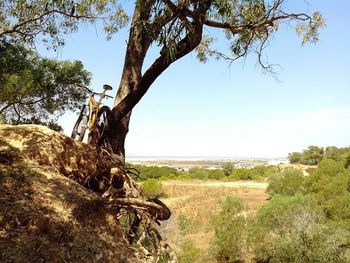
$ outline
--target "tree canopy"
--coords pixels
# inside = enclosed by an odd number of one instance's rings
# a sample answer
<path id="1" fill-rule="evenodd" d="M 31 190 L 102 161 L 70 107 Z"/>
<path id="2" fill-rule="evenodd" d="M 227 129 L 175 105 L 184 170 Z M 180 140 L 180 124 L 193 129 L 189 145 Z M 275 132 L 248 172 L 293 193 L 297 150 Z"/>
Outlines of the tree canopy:
<path id="1" fill-rule="evenodd" d="M 79 23 L 94 23 L 98 21 L 102 21 L 105 30 L 109 37 L 121 27 L 125 25 L 128 20 L 128 18 L 116 0 L 35 0 L 21 0 L 19 1 L 5 0 L 0 2 L 0 38 L 17 43 L 29 46 L 34 44 L 38 38 L 47 43 L 49 47 L 56 48 L 64 44 L 64 35 L 72 33 L 78 30 Z"/>
<path id="2" fill-rule="evenodd" d="M 288 154 L 288 160 L 292 163 L 298 163 L 310 165 L 317 165 L 321 160 L 326 159 L 331 159 L 337 161 L 343 161 L 345 166 L 348 167 L 350 158 L 350 147 L 346 147 L 338 148 L 334 146 L 329 146 L 325 148 L 312 145 L 305 149 L 300 152 L 293 152 Z"/>
<path id="3" fill-rule="evenodd" d="M 52 59 L 43 58 L 34 52 L 5 42 L 0 42 L 0 115 L 4 122 L 15 124 L 24 123 L 47 123 L 53 115 L 58 116 L 68 110 L 75 110 L 86 100 L 86 91 L 78 87 L 79 84 L 88 85 L 90 81 L 91 74 L 85 70 L 80 61 L 59 61 Z"/>

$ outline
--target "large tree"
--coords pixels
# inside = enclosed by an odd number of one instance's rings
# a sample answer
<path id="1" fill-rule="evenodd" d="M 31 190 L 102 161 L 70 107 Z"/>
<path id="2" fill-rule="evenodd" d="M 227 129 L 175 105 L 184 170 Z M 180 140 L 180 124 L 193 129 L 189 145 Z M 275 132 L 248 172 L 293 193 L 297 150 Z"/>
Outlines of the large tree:
<path id="1" fill-rule="evenodd" d="M 23 47 L 16 46 L 9 43 L 0 41 L 0 117 L 3 122 L 14 124 L 27 123 L 47 124 L 56 129 L 60 127 L 54 124 L 53 116 L 58 116 L 68 110 L 73 111 L 80 107 L 82 103 L 86 100 L 86 92 L 77 86 L 80 85 L 89 85 L 91 73 L 85 70 L 80 61 L 60 61 L 40 57 L 37 53 L 29 50 Z"/>
<path id="2" fill-rule="evenodd" d="M 314 42 L 318 40 L 318 28 L 325 26 L 321 15 L 317 12 L 310 14 L 288 12 L 284 0 L 265 1 L 260 0 L 145 0 L 136 2 L 130 28 L 130 33 L 125 58 L 125 62 L 118 91 L 113 110 L 113 114 L 116 124 L 110 138 L 113 151 L 120 159 L 124 159 L 124 143 L 128 128 L 132 109 L 137 104 L 153 83 L 170 65 L 192 51 L 196 50 L 200 60 L 205 61 L 207 56 L 214 56 L 228 60 L 233 61 L 250 53 L 255 53 L 260 64 L 266 71 L 272 68 L 262 60 L 262 53 L 272 35 L 284 24 L 295 23 L 297 33 L 302 36 L 303 42 Z M 229 42 L 228 54 L 218 50 L 211 50 L 210 45 L 214 39 L 203 34 L 205 28 L 223 30 Z M 147 68 L 143 68 L 144 60 L 152 44 L 156 44 L 160 48 L 159 57 Z"/>
<path id="3" fill-rule="evenodd" d="M 125 154 L 124 143 L 127 134 L 132 110 L 154 82 L 170 65 L 196 49 L 199 60 L 206 61 L 207 56 L 213 56 L 227 60 L 231 62 L 252 53 L 257 55 L 257 59 L 263 69 L 269 71 L 273 70 L 262 58 L 262 54 L 269 41 L 276 31 L 283 25 L 294 24 L 297 32 L 302 38 L 302 42 L 316 42 L 318 38 L 318 28 L 325 26 L 321 15 L 317 11 L 311 14 L 290 11 L 286 4 L 287 0 L 136 0 L 130 26 L 130 30 L 123 70 L 113 109 L 113 123 L 109 143 L 113 154 L 123 162 Z M 27 1 L 23 0 L 22 3 L 34 2 L 41 15 L 35 15 L 34 27 L 29 22 L 29 36 L 35 36 L 30 29 L 35 29 L 34 33 L 38 32 L 54 36 L 59 35 L 55 30 L 51 30 L 50 24 L 40 24 L 41 21 L 45 21 L 45 9 L 51 10 L 52 14 L 59 15 L 61 20 L 51 20 L 60 22 L 66 29 L 76 30 L 76 19 L 92 17 L 92 21 L 99 16 L 93 16 L 85 10 L 101 10 L 104 14 L 108 13 L 110 25 L 106 27 L 108 33 L 115 32 L 126 20 L 124 13 L 117 5 L 116 1 L 108 0 L 95 0 L 91 1 L 83 0 L 69 1 L 70 5 L 57 4 L 65 1 L 47 1 L 43 0 Z M 223 30 L 229 42 L 227 53 L 223 50 L 212 50 L 211 45 L 215 39 L 209 36 L 204 35 L 203 32 L 213 32 L 213 30 Z M 18 30 L 27 23 L 29 19 L 18 22 L 18 17 L 13 18 L 7 23 L 12 23 L 2 36 L 11 36 L 15 41 L 19 37 L 27 35 L 27 31 L 22 32 Z M 152 44 L 159 47 L 159 55 L 148 68 L 144 68 L 144 61 Z M 101 5 L 101 9 L 79 9 L 90 4 L 92 8 Z M 8 0 L 4 3 L 14 3 Z M 112 14 L 111 10 L 117 11 Z M 72 28 L 69 23 L 74 24 Z"/>

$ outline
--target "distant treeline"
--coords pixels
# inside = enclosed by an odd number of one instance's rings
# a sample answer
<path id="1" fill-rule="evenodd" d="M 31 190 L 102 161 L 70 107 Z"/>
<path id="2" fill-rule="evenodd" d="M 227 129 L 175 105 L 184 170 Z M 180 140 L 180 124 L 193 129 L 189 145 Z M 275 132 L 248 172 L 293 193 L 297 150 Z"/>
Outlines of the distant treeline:
<path id="1" fill-rule="evenodd" d="M 233 163 L 227 162 L 219 169 L 193 168 L 188 171 L 183 170 L 172 167 L 163 166 L 161 167 L 155 166 L 133 165 L 128 165 L 133 168 L 134 168 L 140 172 L 139 180 L 144 181 L 148 179 L 173 180 L 180 179 L 195 179 L 206 180 L 211 179 L 232 181 L 239 180 L 257 180 L 271 176 L 275 172 L 276 168 L 271 166 L 257 166 L 253 168 L 234 168 Z"/>
<path id="2" fill-rule="evenodd" d="M 309 165 L 315 165 L 319 164 L 321 160 L 326 159 L 331 159 L 337 161 L 343 161 L 346 168 L 350 165 L 350 147 L 338 148 L 334 146 L 325 147 L 325 148 L 312 145 L 305 149 L 301 152 L 293 152 L 288 155 L 288 160 L 292 163 L 297 163 Z"/>

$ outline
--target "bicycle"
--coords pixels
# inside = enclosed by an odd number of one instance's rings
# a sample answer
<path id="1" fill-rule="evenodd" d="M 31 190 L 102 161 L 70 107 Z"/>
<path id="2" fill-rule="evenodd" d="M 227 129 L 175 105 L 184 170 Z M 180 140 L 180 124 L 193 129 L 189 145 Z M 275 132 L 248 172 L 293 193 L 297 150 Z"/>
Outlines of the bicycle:
<path id="1" fill-rule="evenodd" d="M 102 86 L 104 90 L 102 93 L 97 93 L 90 90 L 86 86 L 80 85 L 79 86 L 84 88 L 91 94 L 89 97 L 88 104 L 83 105 L 78 118 L 74 126 L 72 131 L 71 138 L 78 141 L 83 141 L 85 134 L 87 129 L 91 130 L 88 135 L 88 144 L 96 145 L 100 145 L 103 141 L 108 135 L 112 112 L 108 106 L 103 106 L 100 108 L 101 103 L 104 98 L 114 98 L 106 94 L 107 90 L 112 90 L 112 87 L 106 84 Z M 95 95 L 99 96 L 98 100 L 95 99 Z"/>

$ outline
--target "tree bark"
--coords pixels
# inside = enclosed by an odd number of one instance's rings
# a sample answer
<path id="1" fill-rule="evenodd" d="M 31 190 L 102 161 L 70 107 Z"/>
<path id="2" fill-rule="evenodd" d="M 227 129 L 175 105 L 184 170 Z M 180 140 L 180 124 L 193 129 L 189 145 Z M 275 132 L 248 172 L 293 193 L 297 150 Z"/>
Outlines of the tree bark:
<path id="1" fill-rule="evenodd" d="M 142 9 L 136 6 L 134 12 L 129 37 L 124 63 L 124 65 L 119 87 L 116 98 L 114 102 L 114 108 L 129 94 L 131 93 L 133 89 L 140 84 L 142 76 L 142 67 L 145 55 L 148 49 L 150 44 L 147 40 L 145 32 L 143 32 L 140 25 L 140 21 L 148 18 L 150 9 Z M 110 137 L 110 142 L 113 154 L 120 162 L 125 163 L 125 141 L 128 130 L 131 114 L 131 109 L 121 118 L 113 118 Z"/>
<path id="2" fill-rule="evenodd" d="M 148 22 L 152 6 L 152 1 L 142 1 L 142 7 L 136 4 L 131 26 L 128 44 L 125 59 L 123 71 L 117 95 L 112 112 L 113 116 L 112 131 L 109 138 L 113 154 L 119 161 L 125 163 L 125 141 L 128 130 L 132 110 L 145 94 L 156 79 L 174 62 L 192 51 L 199 45 L 202 38 L 203 27 L 205 19 L 205 15 L 210 6 L 211 1 L 207 0 L 202 2 L 195 17 L 191 23 L 192 28 L 182 40 L 177 43 L 177 49 L 171 58 L 167 55 L 168 47 L 164 46 L 160 53 L 160 55 L 148 69 L 142 74 L 142 68 L 145 56 L 151 43 L 156 39 L 142 26 L 143 22 Z M 169 17 L 165 17 L 163 26 L 168 22 Z M 160 29 L 159 27 L 152 33 L 156 33 Z"/>

